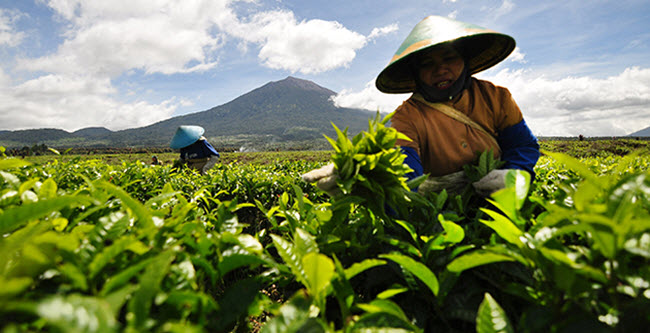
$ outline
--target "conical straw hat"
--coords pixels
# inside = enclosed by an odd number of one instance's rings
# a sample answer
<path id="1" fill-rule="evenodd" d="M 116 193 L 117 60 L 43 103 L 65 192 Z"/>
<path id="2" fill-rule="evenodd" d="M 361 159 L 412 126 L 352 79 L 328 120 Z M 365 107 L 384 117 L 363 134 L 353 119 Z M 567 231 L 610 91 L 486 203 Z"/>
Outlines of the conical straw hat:
<path id="1" fill-rule="evenodd" d="M 439 16 L 429 16 L 417 24 L 401 45 L 387 66 L 378 76 L 376 80 L 376 87 L 381 91 L 387 93 L 406 93 L 415 91 L 416 84 L 408 64 L 411 57 L 418 53 L 435 46 L 445 43 L 452 43 L 465 60 L 471 74 L 490 68 L 506 58 L 515 49 L 515 41 L 512 37 L 474 25 Z"/>
<path id="2" fill-rule="evenodd" d="M 170 148 L 174 149 L 178 149 L 186 147 L 190 145 L 199 140 L 205 131 L 202 127 L 198 126 L 188 125 L 183 125 L 178 127 L 178 128 L 170 143 Z"/>

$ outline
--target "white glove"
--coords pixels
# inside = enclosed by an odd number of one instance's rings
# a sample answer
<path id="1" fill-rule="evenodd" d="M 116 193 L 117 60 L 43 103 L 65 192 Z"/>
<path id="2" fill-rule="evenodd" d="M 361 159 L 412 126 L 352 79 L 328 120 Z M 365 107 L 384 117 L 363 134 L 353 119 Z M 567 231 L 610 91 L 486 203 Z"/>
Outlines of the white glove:
<path id="1" fill-rule="evenodd" d="M 490 194 L 499 190 L 505 188 L 505 178 L 510 169 L 496 169 L 491 171 L 486 175 L 478 181 L 472 183 L 472 184 L 477 193 L 482 196 L 485 197 L 489 196 Z"/>
<path id="2" fill-rule="evenodd" d="M 458 194 L 469 184 L 469 180 L 465 175 L 464 171 L 457 172 L 437 177 L 428 177 L 418 188 L 418 193 L 425 195 L 430 192 L 441 192 L 444 188 L 450 194 Z"/>
<path id="3" fill-rule="evenodd" d="M 338 174 L 333 163 L 330 163 L 322 167 L 308 172 L 302 175 L 301 176 L 304 181 L 310 183 L 316 182 L 316 186 L 327 193 L 331 196 L 335 196 L 341 192 L 337 185 Z"/>

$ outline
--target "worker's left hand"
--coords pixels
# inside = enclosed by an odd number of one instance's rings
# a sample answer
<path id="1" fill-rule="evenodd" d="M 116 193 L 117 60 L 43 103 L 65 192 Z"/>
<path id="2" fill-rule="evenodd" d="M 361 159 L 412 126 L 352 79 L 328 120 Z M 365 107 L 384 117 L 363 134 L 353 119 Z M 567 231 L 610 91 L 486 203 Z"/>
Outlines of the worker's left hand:
<path id="1" fill-rule="evenodd" d="M 491 171 L 481 179 L 473 183 L 472 184 L 476 192 L 480 195 L 484 197 L 488 196 L 492 193 L 501 189 L 505 188 L 505 178 L 510 169 L 496 169 Z"/>

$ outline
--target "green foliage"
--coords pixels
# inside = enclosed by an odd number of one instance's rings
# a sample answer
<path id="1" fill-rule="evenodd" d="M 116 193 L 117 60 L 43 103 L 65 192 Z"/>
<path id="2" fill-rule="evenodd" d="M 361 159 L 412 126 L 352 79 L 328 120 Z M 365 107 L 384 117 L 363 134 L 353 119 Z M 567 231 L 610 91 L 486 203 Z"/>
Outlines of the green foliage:
<path id="1" fill-rule="evenodd" d="M 152 166 L 135 160 L 112 164 L 62 154 L 50 162 L 30 163 L 21 159 L 0 158 L 0 314 L 2 331 L 57 332 L 175 331 L 204 332 L 354 332 L 359 331 L 442 332 L 617 332 L 643 331 L 650 323 L 650 184 L 647 155 L 641 153 L 580 159 L 547 151 L 536 168 L 537 178 L 532 184 L 527 173 L 514 171 L 506 176 L 507 187 L 483 201 L 468 190 L 452 197 L 444 191 L 424 197 L 410 190 L 417 182 L 407 183 L 404 175 L 410 171 L 394 144 L 399 135 L 377 115 L 367 130 L 351 138 L 337 128 L 331 160 L 339 170 L 341 195 L 331 199 L 300 179 L 300 175 L 325 163 L 319 159 L 277 159 L 267 162 L 222 161 L 205 175 L 168 165 Z M 469 177 L 479 177 L 500 164 L 488 151 L 466 170 Z"/>

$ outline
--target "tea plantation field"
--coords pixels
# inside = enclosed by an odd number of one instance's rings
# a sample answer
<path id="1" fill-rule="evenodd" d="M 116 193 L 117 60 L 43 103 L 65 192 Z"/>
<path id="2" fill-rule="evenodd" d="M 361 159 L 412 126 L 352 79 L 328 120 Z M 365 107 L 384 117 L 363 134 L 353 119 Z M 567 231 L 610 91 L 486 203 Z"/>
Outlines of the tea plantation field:
<path id="1" fill-rule="evenodd" d="M 151 166 L 149 154 L 96 156 L 54 155 L 0 159 L 0 331 L 7 332 L 485 332 L 642 332 L 650 326 L 650 157 L 645 142 L 633 140 L 604 141 L 599 149 L 580 141 L 541 143 L 545 151 L 536 168 L 537 178 L 531 183 L 528 174 L 513 171 L 508 178 L 509 187 L 485 199 L 475 194 L 470 184 L 459 196 L 441 192 L 423 196 L 410 190 L 418 181 L 406 183 L 403 156 L 393 147 L 397 134 L 377 119 L 366 134 L 349 140 L 344 133 L 331 140 L 332 152 L 226 153 L 206 175 L 171 166 L 176 154 L 157 156 L 166 163 Z M 330 162 L 335 163 L 340 173 L 338 184 L 342 194 L 332 198 L 300 179 L 301 174 Z M 473 169 L 481 175 L 490 171 L 485 161 Z"/>

